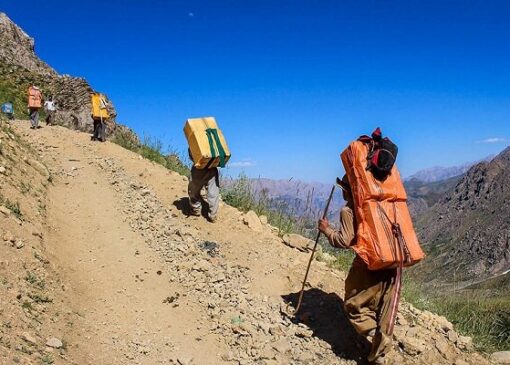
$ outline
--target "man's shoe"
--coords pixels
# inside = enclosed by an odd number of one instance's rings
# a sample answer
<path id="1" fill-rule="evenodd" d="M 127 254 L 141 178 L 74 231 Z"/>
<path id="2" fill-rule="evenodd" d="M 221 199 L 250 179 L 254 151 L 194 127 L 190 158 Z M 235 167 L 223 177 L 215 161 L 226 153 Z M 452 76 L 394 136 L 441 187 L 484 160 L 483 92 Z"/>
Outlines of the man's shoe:
<path id="1" fill-rule="evenodd" d="M 190 215 L 200 217 L 201 215 L 200 211 L 196 211 L 192 210 Z"/>
<path id="2" fill-rule="evenodd" d="M 211 223 L 215 223 L 217 221 L 217 217 L 216 215 L 212 216 L 210 215 L 208 218 Z"/>

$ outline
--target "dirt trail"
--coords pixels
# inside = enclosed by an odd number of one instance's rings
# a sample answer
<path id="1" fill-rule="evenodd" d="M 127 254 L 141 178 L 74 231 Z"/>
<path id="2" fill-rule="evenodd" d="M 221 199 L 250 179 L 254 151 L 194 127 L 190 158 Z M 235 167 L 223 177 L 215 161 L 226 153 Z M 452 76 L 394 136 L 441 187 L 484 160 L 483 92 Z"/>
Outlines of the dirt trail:
<path id="1" fill-rule="evenodd" d="M 145 245 L 143 237 L 133 232 L 118 210 L 119 200 L 109 183 L 97 168 L 97 157 L 85 134 L 78 134 L 72 139 L 65 138 L 66 130 L 54 130 L 46 129 L 40 131 L 36 143 L 59 146 L 58 150 L 51 148 L 51 158 L 61 177 L 50 191 L 48 198 L 48 241 L 53 242 L 48 251 L 60 267 L 72 292 L 70 299 L 72 310 L 81 317 L 77 325 L 64 336 L 69 343 L 79 344 L 74 357 L 78 363 L 109 364 L 124 364 L 128 362 L 150 364 L 167 363 L 177 349 L 181 355 L 191 355 L 203 364 L 211 352 L 199 350 L 205 348 L 221 349 L 221 342 L 205 337 L 199 347 L 194 338 L 201 334 L 194 328 L 184 328 L 183 324 L 196 322 L 201 314 L 193 302 L 185 303 L 168 313 L 168 305 L 162 301 L 178 290 L 178 286 L 170 284 L 165 276 L 157 273 L 164 270 L 165 262 Z M 173 336 L 174 333 L 182 333 L 180 337 Z"/>
<path id="2" fill-rule="evenodd" d="M 187 183 L 184 178 L 111 143 L 91 143 L 89 135 L 58 127 L 47 127 L 33 132 L 26 122 L 20 122 L 16 129 L 38 149 L 54 177 L 47 199 L 46 247 L 52 262 L 56 264 L 66 288 L 64 301 L 73 315 L 73 324 L 62 334 L 67 344 L 67 357 L 79 364 L 363 364 L 368 344 L 351 330 L 341 310 L 344 274 L 330 269 L 323 263 L 315 261 L 310 280 L 311 289 L 306 294 L 304 316 L 294 321 L 280 313 L 286 299 L 294 300 L 308 255 L 287 247 L 265 224 L 260 231 L 254 231 L 242 223 L 243 214 L 229 206 L 222 206 L 219 223 L 211 224 L 201 217 L 187 217 L 185 201 Z M 441 319 L 404 305 L 396 332 L 396 350 L 392 358 L 398 364 L 449 364 L 485 363 L 483 358 L 462 352 L 454 340 L 448 340 L 449 329 L 435 330 L 442 327 Z M 413 343 L 404 342 L 409 330 L 418 333 Z M 427 322 L 432 332 L 425 330 L 421 323 Z"/>

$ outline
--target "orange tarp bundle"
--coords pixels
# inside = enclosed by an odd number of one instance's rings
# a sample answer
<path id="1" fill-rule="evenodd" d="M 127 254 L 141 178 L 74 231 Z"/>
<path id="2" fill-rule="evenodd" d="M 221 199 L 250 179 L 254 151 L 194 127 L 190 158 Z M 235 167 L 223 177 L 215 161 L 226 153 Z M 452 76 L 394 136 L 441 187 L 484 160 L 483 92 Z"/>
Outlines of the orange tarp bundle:
<path id="1" fill-rule="evenodd" d="M 33 108 L 41 108 L 42 104 L 42 95 L 40 89 L 34 86 L 30 86 L 28 90 L 28 107 Z"/>
<path id="2" fill-rule="evenodd" d="M 356 244 L 352 247 L 356 252 L 367 264 L 370 270 L 377 270 L 401 266 L 411 266 L 423 259 L 424 255 L 416 236 L 406 202 L 407 196 L 396 165 L 393 166 L 391 173 L 384 181 L 377 180 L 370 171 L 366 169 L 367 165 L 368 145 L 360 141 L 354 141 L 342 152 L 341 157 L 352 191 L 354 202 L 356 219 L 358 223 L 357 238 Z M 395 234 L 399 228 L 401 235 Z"/>

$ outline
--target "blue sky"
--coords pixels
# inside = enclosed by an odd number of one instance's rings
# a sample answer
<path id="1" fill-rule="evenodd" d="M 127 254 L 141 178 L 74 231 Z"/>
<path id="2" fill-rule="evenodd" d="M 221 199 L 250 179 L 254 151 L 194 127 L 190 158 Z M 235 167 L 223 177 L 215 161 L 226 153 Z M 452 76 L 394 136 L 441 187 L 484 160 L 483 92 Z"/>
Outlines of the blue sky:
<path id="1" fill-rule="evenodd" d="M 216 117 L 228 140 L 233 156 L 229 173 L 236 175 L 244 164 L 245 173 L 255 176 L 329 182 L 343 171 L 338 155 L 352 139 L 379 126 L 401 147 L 398 162 L 403 176 L 433 165 L 448 166 L 479 159 L 500 151 L 510 143 L 509 121 L 510 107 L 510 1 L 365 1 L 315 0 L 149 1 L 124 0 L 75 2 L 67 1 L 1 1 L 0 8 L 34 38 L 38 55 L 60 72 L 87 78 L 94 88 L 109 95 L 118 110 L 118 120 L 144 135 L 155 136 L 178 151 L 187 149 L 182 129 L 185 118 L 211 115 Z"/>

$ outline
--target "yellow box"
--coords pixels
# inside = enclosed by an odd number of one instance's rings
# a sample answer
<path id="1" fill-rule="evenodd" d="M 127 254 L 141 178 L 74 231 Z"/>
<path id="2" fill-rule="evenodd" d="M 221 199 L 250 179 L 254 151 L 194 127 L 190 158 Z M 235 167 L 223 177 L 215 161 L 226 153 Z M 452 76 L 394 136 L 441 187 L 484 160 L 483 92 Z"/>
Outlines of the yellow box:
<path id="1" fill-rule="evenodd" d="M 109 118 L 109 114 L 107 108 L 107 104 L 108 106 L 106 99 L 103 95 L 98 93 L 95 93 L 91 95 L 92 108 L 92 117 L 95 119 L 107 119 Z"/>
<path id="2" fill-rule="evenodd" d="M 215 118 L 211 117 L 205 117 L 203 118 L 192 118 L 187 120 L 184 127 L 184 131 L 190 150 L 191 157 L 196 168 L 201 169 L 212 167 L 224 167 L 230 158 L 231 154 L 222 132 L 218 127 Z"/>

